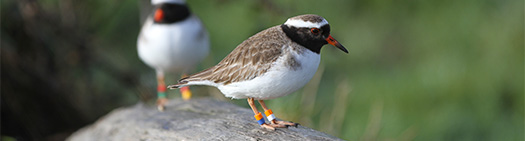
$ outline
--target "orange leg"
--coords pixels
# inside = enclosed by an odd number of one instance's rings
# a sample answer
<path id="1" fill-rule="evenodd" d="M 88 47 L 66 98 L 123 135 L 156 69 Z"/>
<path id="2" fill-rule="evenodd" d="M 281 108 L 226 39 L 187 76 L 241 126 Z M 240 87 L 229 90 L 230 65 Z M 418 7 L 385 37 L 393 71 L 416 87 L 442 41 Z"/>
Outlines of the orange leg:
<path id="1" fill-rule="evenodd" d="M 281 128 L 289 126 L 297 126 L 297 124 L 292 122 L 280 121 L 277 120 L 273 114 L 274 113 L 270 110 L 272 109 L 267 108 L 263 100 L 258 100 L 260 104 L 265 111 L 265 113 L 268 119 L 272 124 L 270 125 L 273 127 Z"/>
<path id="2" fill-rule="evenodd" d="M 264 118 L 262 115 L 257 109 L 254 102 L 254 98 L 248 98 L 247 100 L 249 104 L 255 115 L 254 117 L 255 117 L 261 127 L 271 130 L 275 130 L 275 127 L 270 126 L 270 125 L 265 123 Z"/>
<path id="3" fill-rule="evenodd" d="M 159 111 L 164 111 L 166 103 L 168 102 L 168 100 L 166 96 L 166 87 L 164 79 L 164 73 L 161 71 L 157 71 L 156 76 L 157 74 L 157 85 L 158 83 L 157 92 L 157 107 Z"/>

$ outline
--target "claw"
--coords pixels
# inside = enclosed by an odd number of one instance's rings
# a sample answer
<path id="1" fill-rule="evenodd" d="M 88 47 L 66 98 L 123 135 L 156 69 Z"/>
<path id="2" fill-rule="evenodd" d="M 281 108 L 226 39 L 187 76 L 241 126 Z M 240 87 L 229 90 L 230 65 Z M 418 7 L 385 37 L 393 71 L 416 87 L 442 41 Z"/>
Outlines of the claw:
<path id="1" fill-rule="evenodd" d="M 273 120 L 271 123 L 273 124 L 271 125 L 282 125 L 288 127 L 288 126 L 292 126 L 296 127 L 299 125 L 296 123 L 284 121 Z"/>
<path id="2" fill-rule="evenodd" d="M 288 126 L 289 125 L 281 124 L 268 124 L 271 126 L 275 128 L 287 128 Z"/>

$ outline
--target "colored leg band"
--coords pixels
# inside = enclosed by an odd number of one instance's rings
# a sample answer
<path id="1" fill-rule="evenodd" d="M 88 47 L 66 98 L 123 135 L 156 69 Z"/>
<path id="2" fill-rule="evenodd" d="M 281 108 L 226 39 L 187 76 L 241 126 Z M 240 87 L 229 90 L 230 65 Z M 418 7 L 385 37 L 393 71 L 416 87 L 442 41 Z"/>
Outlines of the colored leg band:
<path id="1" fill-rule="evenodd" d="M 271 121 L 275 120 L 276 118 L 273 113 L 271 109 L 265 111 L 265 115 L 266 115 L 268 120 Z"/>
<path id="2" fill-rule="evenodd" d="M 191 98 L 192 94 L 190 88 L 189 90 L 189 86 L 185 86 L 185 87 L 180 88 L 180 91 L 182 95 L 182 98 L 185 100 L 189 100 Z"/>
<path id="3" fill-rule="evenodd" d="M 158 94 L 158 98 L 166 98 L 166 93 L 164 92 L 158 92 L 157 96 Z"/>
<path id="4" fill-rule="evenodd" d="M 257 121 L 259 125 L 265 124 L 265 120 L 263 119 L 261 119 Z"/>
<path id="5" fill-rule="evenodd" d="M 157 91 L 160 92 L 166 92 L 167 87 L 164 85 L 158 85 Z"/>
<path id="6" fill-rule="evenodd" d="M 157 89 L 158 93 L 157 92 L 158 98 L 166 98 L 166 87 L 163 85 L 158 85 Z"/>
<path id="7" fill-rule="evenodd" d="M 255 115 L 254 116 L 257 121 L 259 125 L 261 125 L 265 123 L 264 119 L 261 113 L 259 113 Z"/>

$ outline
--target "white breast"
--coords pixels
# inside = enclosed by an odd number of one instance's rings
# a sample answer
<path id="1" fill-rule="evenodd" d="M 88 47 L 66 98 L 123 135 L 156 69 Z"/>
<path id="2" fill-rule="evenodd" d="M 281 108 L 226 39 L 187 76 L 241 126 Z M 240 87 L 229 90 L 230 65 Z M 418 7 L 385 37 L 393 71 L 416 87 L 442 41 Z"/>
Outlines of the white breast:
<path id="1" fill-rule="evenodd" d="M 209 49 L 209 39 L 208 34 L 198 18 L 193 15 L 186 20 L 172 24 L 153 24 L 153 21 L 150 16 L 144 25 L 139 36 L 139 39 L 137 43 L 139 57 L 149 66 L 158 70 L 181 72 L 186 71 L 194 67 L 207 56 Z"/>
<path id="2" fill-rule="evenodd" d="M 301 51 L 302 55 L 294 51 L 287 51 L 288 53 L 277 59 L 269 70 L 264 74 L 248 81 L 236 82 L 226 85 L 218 86 L 218 89 L 227 97 L 238 99 L 247 98 L 251 97 L 260 100 L 273 99 L 279 97 L 284 96 L 296 91 L 304 86 L 313 76 L 317 70 L 320 60 L 320 55 L 305 48 Z M 287 65 L 288 58 L 293 58 L 285 55 L 292 55 L 301 66 L 295 70 Z"/>

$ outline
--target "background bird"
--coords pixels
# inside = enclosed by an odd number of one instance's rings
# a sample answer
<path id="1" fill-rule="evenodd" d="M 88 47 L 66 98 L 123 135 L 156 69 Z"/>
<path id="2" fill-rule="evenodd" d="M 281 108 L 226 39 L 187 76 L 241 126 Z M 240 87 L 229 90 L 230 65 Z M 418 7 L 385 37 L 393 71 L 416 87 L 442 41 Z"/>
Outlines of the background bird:
<path id="1" fill-rule="evenodd" d="M 289 18 L 284 24 L 272 27 L 262 31 L 249 38 L 236 47 L 232 52 L 216 65 L 198 73 L 182 78 L 178 84 L 170 85 L 169 88 L 178 88 L 191 85 L 205 85 L 217 87 L 226 97 L 237 99 L 247 99 L 250 106 L 255 114 L 255 118 L 262 127 L 269 129 L 281 128 L 296 124 L 291 122 L 277 121 L 271 109 L 267 108 L 263 100 L 272 99 L 290 94 L 302 87 L 311 79 L 317 70 L 320 60 L 320 50 L 324 44 L 331 44 L 348 54 L 348 51 L 330 35 L 330 27 L 327 21 L 321 16 L 308 14 Z M 253 101 L 258 100 L 271 124 L 266 124 L 261 113 L 259 113 Z"/>
<path id="2" fill-rule="evenodd" d="M 138 39 L 138 53 L 141 60 L 149 66 L 155 69 L 158 85 L 158 97 L 157 101 L 158 109 L 162 111 L 167 101 L 166 94 L 166 87 L 164 79 L 166 72 L 174 72 L 184 74 L 195 67 L 201 61 L 206 57 L 209 52 L 209 36 L 205 28 L 198 17 L 190 11 L 184 0 L 151 0 L 152 3 L 155 7 L 153 12 L 147 19 L 143 26 Z M 182 98 L 186 100 L 191 97 L 191 92 L 187 86 L 181 89 Z"/>

